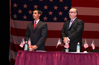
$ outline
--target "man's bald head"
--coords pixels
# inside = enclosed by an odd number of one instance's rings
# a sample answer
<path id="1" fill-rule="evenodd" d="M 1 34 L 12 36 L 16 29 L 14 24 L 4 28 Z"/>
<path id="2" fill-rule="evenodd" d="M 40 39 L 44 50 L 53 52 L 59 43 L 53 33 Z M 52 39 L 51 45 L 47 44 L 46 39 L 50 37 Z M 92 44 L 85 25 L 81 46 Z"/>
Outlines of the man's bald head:
<path id="1" fill-rule="evenodd" d="M 78 12 L 76 8 L 71 8 L 70 10 L 75 11 L 78 15 Z"/>
<path id="2" fill-rule="evenodd" d="M 77 17 L 78 12 L 76 8 L 71 8 L 69 11 L 69 15 L 70 19 L 73 19 Z"/>

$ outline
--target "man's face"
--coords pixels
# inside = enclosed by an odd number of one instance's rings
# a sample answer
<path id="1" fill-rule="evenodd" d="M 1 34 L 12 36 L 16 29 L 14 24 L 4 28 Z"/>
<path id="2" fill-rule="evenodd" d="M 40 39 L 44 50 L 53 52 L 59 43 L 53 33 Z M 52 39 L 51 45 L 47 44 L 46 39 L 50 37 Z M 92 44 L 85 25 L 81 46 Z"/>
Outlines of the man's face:
<path id="1" fill-rule="evenodd" d="M 76 9 L 70 9 L 69 12 L 69 17 L 72 19 L 76 17 L 77 15 Z"/>
<path id="2" fill-rule="evenodd" d="M 37 10 L 34 10 L 33 13 L 33 19 L 38 19 L 40 17 L 40 13 L 39 15 Z"/>

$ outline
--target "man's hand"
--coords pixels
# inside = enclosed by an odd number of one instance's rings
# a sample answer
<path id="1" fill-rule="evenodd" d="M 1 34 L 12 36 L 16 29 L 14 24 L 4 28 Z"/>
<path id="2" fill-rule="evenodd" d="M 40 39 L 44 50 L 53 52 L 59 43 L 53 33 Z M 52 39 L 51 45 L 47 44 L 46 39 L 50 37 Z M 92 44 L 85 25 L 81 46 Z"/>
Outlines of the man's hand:
<path id="1" fill-rule="evenodd" d="M 35 45 L 32 46 L 33 49 L 37 49 L 38 47 Z"/>
<path id="2" fill-rule="evenodd" d="M 68 49 L 69 47 L 69 43 L 67 43 L 63 46 Z"/>
<path id="3" fill-rule="evenodd" d="M 66 36 L 65 38 L 64 36 L 63 41 L 65 44 L 67 40 L 69 44 L 70 42 Z"/>
<path id="4" fill-rule="evenodd" d="M 33 49 L 31 50 L 36 50 L 38 47 L 36 45 L 32 45 L 28 47 L 31 48 Z"/>

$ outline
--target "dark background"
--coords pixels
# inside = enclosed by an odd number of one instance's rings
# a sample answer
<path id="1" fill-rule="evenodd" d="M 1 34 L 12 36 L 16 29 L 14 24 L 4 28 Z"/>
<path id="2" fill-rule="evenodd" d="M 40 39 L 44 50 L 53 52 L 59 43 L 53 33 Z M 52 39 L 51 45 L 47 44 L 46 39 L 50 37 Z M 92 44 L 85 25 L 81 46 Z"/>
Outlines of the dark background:
<path id="1" fill-rule="evenodd" d="M 6 0 L 2 0 L 1 5 L 0 3 L 1 7 L 0 5 L 1 9 L 0 8 L 1 15 L 0 16 L 1 16 L 0 20 L 1 18 L 0 22 L 1 26 L 0 24 L 0 32 L 1 34 L 0 39 L 1 37 L 0 44 L 0 58 L 1 62 L 0 60 L 0 65 L 9 65 L 9 50 L 10 36 L 10 20 L 9 7 L 9 0 L 4 1 Z"/>

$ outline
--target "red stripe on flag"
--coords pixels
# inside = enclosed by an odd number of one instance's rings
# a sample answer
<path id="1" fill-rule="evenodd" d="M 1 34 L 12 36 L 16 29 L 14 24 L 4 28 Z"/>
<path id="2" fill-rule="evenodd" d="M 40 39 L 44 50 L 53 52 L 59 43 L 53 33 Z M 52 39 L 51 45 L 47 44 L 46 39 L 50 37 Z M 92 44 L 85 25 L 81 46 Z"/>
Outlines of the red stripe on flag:
<path id="1" fill-rule="evenodd" d="M 11 34 L 15 36 L 20 36 L 25 37 L 26 29 L 22 29 L 16 28 L 11 27 Z"/>
<path id="2" fill-rule="evenodd" d="M 99 16 L 95 16 L 83 15 L 77 15 L 77 19 L 78 18 L 84 21 L 84 23 L 99 23 L 99 21 L 97 20 L 99 17 Z"/>
<path id="3" fill-rule="evenodd" d="M 95 39 L 99 39 L 99 31 L 83 31 L 83 33 L 82 38 L 86 38 L 93 39 L 94 38 Z"/>
<path id="4" fill-rule="evenodd" d="M 70 6 L 75 7 L 79 7 L 77 6 L 82 7 L 99 7 L 99 1 L 97 0 L 98 1 L 90 0 L 72 0 L 72 5 Z"/>
<path id="5" fill-rule="evenodd" d="M 13 51 L 18 52 L 18 50 L 22 50 L 24 49 L 20 47 L 19 44 L 17 44 L 10 42 L 10 49 Z"/>
<path id="6" fill-rule="evenodd" d="M 83 31 L 82 39 L 83 38 L 87 38 L 92 39 L 90 38 L 94 39 L 92 38 L 96 39 L 99 39 L 99 31 Z M 26 29 L 20 29 L 11 27 L 11 34 L 15 36 L 20 36 L 25 37 Z M 47 38 L 61 38 L 61 31 L 59 30 L 48 30 L 48 33 Z"/>

